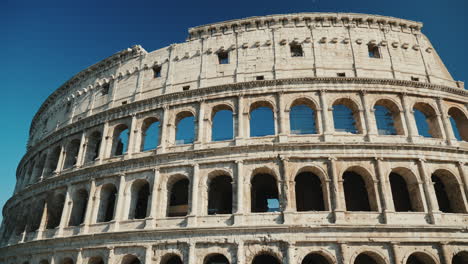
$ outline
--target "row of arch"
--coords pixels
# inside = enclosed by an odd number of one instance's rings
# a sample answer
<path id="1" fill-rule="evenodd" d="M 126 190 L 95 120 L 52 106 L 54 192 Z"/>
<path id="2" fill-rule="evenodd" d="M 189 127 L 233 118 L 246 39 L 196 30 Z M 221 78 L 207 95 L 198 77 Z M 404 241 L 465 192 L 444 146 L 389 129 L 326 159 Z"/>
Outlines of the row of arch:
<path id="1" fill-rule="evenodd" d="M 388 262 L 385 258 L 378 253 L 371 251 L 365 251 L 355 256 L 351 263 L 356 264 L 387 264 Z M 302 264 L 332 264 L 336 263 L 334 257 L 322 252 L 311 252 L 304 257 L 299 263 Z M 423 251 L 417 251 L 410 254 L 402 263 L 409 264 L 438 264 L 439 262 L 434 257 Z M 280 257 L 272 252 L 261 252 L 254 256 L 251 262 L 253 264 L 282 264 L 283 262 Z M 225 255 L 217 253 L 212 253 L 203 258 L 203 264 L 229 264 L 231 263 Z M 182 257 L 177 254 L 172 253 L 168 253 L 161 258 L 160 264 L 184 264 Z M 468 263 L 468 251 L 461 251 L 453 256 L 450 264 L 464 264 Z M 123 257 L 119 264 L 144 264 L 137 256 L 130 254 Z M 97 256 L 90 258 L 87 264 L 106 264 L 102 257 Z M 72 258 L 64 258 L 59 264 L 75 264 Z M 49 264 L 49 261 L 44 259 L 39 262 L 39 264 Z M 22 264 L 29 264 L 29 262 L 25 262 Z"/>
<path id="2" fill-rule="evenodd" d="M 288 199 L 284 194 L 284 185 L 273 170 L 262 168 L 254 170 L 250 179 L 250 209 L 252 213 L 274 212 L 284 210 L 286 203 L 290 203 L 290 207 L 299 212 L 332 211 L 332 195 L 336 199 L 344 201 L 344 211 L 379 211 L 379 197 L 380 193 L 370 172 L 360 166 L 351 166 L 342 173 L 338 188 L 334 193 L 324 173 L 313 167 L 300 169 L 294 178 L 293 195 Z M 152 207 L 166 208 L 164 217 L 179 217 L 189 215 L 192 206 L 190 203 L 192 178 L 178 174 L 170 177 L 158 187 L 165 190 L 167 197 L 164 205 L 163 191 L 155 204 L 151 204 L 152 190 L 149 179 L 136 179 L 128 184 L 129 195 L 123 195 L 125 211 L 123 219 L 143 219 L 148 218 Z M 78 226 L 84 223 L 86 214 L 91 214 L 93 206 L 97 212 L 90 221 L 99 223 L 115 220 L 117 202 L 119 194 L 118 187 L 113 183 L 106 183 L 97 187 L 95 193 L 90 194 L 86 188 L 75 189 L 71 195 L 71 214 L 64 219 L 66 226 Z M 426 190 L 416 175 L 409 169 L 399 167 L 394 169 L 387 175 L 394 212 L 427 212 Z M 42 222 L 45 229 L 53 229 L 59 226 L 63 212 L 66 194 L 49 194 L 45 199 L 37 199 L 16 218 L 6 219 L 15 225 L 16 235 L 37 230 Z M 433 172 L 430 178 L 435 196 L 436 208 L 445 213 L 468 213 L 462 183 L 449 170 L 439 169 Z M 217 172 L 212 176 L 207 177 L 207 201 L 200 201 L 206 205 L 205 215 L 215 215 L 232 214 L 235 209 L 234 177 L 228 173 Z M 89 196 L 97 196 L 95 205 L 89 203 Z M 5 237 L 9 237 L 11 231 L 3 233 Z M 246 184 L 240 184 L 241 188 L 245 188 Z"/>
<path id="3" fill-rule="evenodd" d="M 33 183 L 58 170 L 70 168 L 79 163 L 91 162 L 103 155 L 118 156 L 128 153 L 131 133 L 129 124 L 119 124 L 112 127 L 110 153 L 106 155 L 101 149 L 104 136 L 100 131 L 90 132 L 83 143 L 80 138 L 71 139 L 64 147 L 57 146 L 48 153 L 39 153 L 23 170 L 22 185 Z M 289 115 L 289 130 L 291 134 L 319 134 L 321 129 L 317 112 L 317 104 L 310 99 L 301 98 L 293 101 L 288 109 Z M 377 131 L 378 135 L 405 135 L 404 116 L 400 107 L 390 99 L 380 99 L 375 102 L 373 108 Z M 332 110 L 333 123 L 335 131 L 356 134 L 364 133 L 364 121 L 358 104 L 349 98 L 343 98 L 333 101 Z M 259 101 L 251 104 L 248 114 L 250 126 L 250 137 L 257 137 L 273 135 L 277 134 L 275 123 L 276 118 L 273 104 L 268 101 Z M 231 105 L 221 104 L 213 107 L 210 120 L 210 128 L 211 141 L 220 141 L 233 139 L 235 135 L 234 109 Z M 414 103 L 412 110 L 418 134 L 424 137 L 442 138 L 442 128 L 438 120 L 438 113 L 429 103 Z M 196 113 L 188 110 L 183 110 L 175 115 L 174 123 L 175 129 L 173 143 L 176 145 L 193 143 L 198 138 Z M 138 130 L 140 139 L 136 151 L 146 151 L 158 148 L 162 142 L 163 131 L 161 120 L 155 117 L 150 117 L 143 120 Z M 447 112 L 454 136 L 459 140 L 468 141 L 468 119 L 464 112 L 456 107 L 450 107 Z M 83 151 L 82 158 L 78 157 L 80 152 Z M 86 145 L 84 150 L 80 150 L 82 145 Z"/>

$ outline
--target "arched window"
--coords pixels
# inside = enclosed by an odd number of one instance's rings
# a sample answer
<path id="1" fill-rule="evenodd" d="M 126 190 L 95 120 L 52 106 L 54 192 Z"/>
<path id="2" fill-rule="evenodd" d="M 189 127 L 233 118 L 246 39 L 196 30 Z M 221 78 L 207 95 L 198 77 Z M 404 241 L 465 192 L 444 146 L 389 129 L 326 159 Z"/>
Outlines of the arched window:
<path id="1" fill-rule="evenodd" d="M 99 157 L 100 148 L 102 139 L 102 136 L 100 132 L 96 131 L 95 131 L 89 136 L 87 144 L 85 159 L 85 162 L 91 162 L 95 160 Z"/>
<path id="2" fill-rule="evenodd" d="M 141 264 L 141 262 L 138 258 L 138 257 L 129 254 L 129 255 L 124 256 L 122 259 L 122 260 L 121 264 Z"/>
<path id="3" fill-rule="evenodd" d="M 346 207 L 347 211 L 371 211 L 369 200 L 369 195 L 366 186 L 366 184 L 361 175 L 351 171 L 346 171 L 343 175 L 343 181 L 345 197 Z"/>
<path id="4" fill-rule="evenodd" d="M 409 170 L 405 168 L 396 168 L 390 173 L 389 178 L 393 200 L 395 211 L 400 212 L 406 212 L 410 211 L 419 212 L 423 212 L 424 208 L 419 187 L 418 181 L 415 175 Z"/>
<path id="5" fill-rule="evenodd" d="M 303 57 L 303 50 L 301 45 L 300 44 L 292 43 L 291 42 L 290 47 L 291 57 Z"/>
<path id="6" fill-rule="evenodd" d="M 192 144 L 194 142 L 195 138 L 195 117 L 189 112 L 184 112 L 179 114 L 177 119 L 176 126 L 176 136 L 175 141 L 176 145 L 188 144 Z"/>
<path id="7" fill-rule="evenodd" d="M 377 125 L 378 133 L 380 135 L 395 135 L 397 134 L 394 123 L 392 114 L 389 109 L 388 109 L 384 106 L 380 105 L 376 105 L 375 108 L 375 117 Z"/>
<path id="8" fill-rule="evenodd" d="M 44 210 L 45 206 L 45 201 L 44 199 L 40 199 L 35 202 L 32 205 L 30 209 L 31 213 L 29 217 L 29 222 L 27 226 L 27 231 L 30 232 L 35 231 L 39 228 Z"/>
<path id="9" fill-rule="evenodd" d="M 441 132 L 438 125 L 437 116 L 435 111 L 430 105 L 423 103 L 418 103 L 413 106 L 414 116 L 418 132 L 419 135 L 425 137 L 440 138 L 442 137 Z"/>
<path id="10" fill-rule="evenodd" d="M 168 210 L 167 217 L 186 216 L 188 213 L 188 208 L 189 186 L 189 180 L 185 178 L 179 180 L 173 184 L 170 190 Z"/>
<path id="11" fill-rule="evenodd" d="M 206 257 L 203 263 L 206 264 L 229 264 L 229 261 L 224 255 L 220 254 L 213 254 Z"/>
<path id="12" fill-rule="evenodd" d="M 118 156 L 126 154 L 128 150 L 129 134 L 129 130 L 127 125 L 122 124 L 117 126 L 114 130 L 113 137 L 113 145 L 112 150 L 113 156 Z"/>
<path id="13" fill-rule="evenodd" d="M 87 202 L 88 202 L 88 193 L 85 189 L 81 189 L 76 191 L 73 197 L 72 210 L 69 222 L 69 226 L 77 226 L 83 223 L 85 218 Z"/>
<path id="14" fill-rule="evenodd" d="M 39 160 L 37 162 L 35 167 L 34 174 L 32 181 L 34 182 L 38 182 L 43 174 L 46 158 L 46 154 L 42 154 L 38 155 L 40 156 Z"/>
<path id="15" fill-rule="evenodd" d="M 297 211 L 324 211 L 325 209 L 323 196 L 322 185 L 320 178 L 316 175 L 312 173 L 308 172 L 302 172 L 296 176 L 295 181 L 296 203 Z"/>
<path id="16" fill-rule="evenodd" d="M 277 184 L 276 180 L 272 175 L 268 174 L 257 174 L 252 178 L 251 185 L 251 212 L 275 212 L 280 210 L 279 202 L 279 197 Z"/>
<path id="17" fill-rule="evenodd" d="M 452 263 L 453 264 L 464 264 L 468 263 L 468 251 L 462 251 L 453 256 Z"/>
<path id="18" fill-rule="evenodd" d="M 149 199 L 150 192 L 149 183 L 145 180 L 137 180 L 132 184 L 131 193 L 131 205 L 130 210 L 129 219 L 143 219 L 147 217 L 147 210 Z"/>
<path id="19" fill-rule="evenodd" d="M 220 109 L 214 113 L 214 115 L 212 118 L 212 141 L 218 141 L 229 140 L 233 138 L 233 115 L 231 110 L 229 109 Z"/>
<path id="20" fill-rule="evenodd" d="M 88 262 L 88 264 L 104 264 L 104 262 L 102 258 L 103 257 L 96 256 L 95 257 L 91 257 Z"/>
<path id="21" fill-rule="evenodd" d="M 176 255 L 172 254 L 168 255 L 167 255 L 162 258 L 161 264 L 183 264 L 183 263 L 180 257 Z"/>
<path id="22" fill-rule="evenodd" d="M 208 215 L 221 214 L 232 214 L 232 183 L 231 185 L 232 178 L 229 176 L 223 175 L 225 176 L 218 176 L 214 178 L 210 181 L 208 195 Z"/>
<path id="23" fill-rule="evenodd" d="M 141 151 L 145 151 L 155 149 L 159 146 L 160 142 L 160 122 L 155 118 L 148 118 L 143 122 L 142 131 L 142 138 Z"/>
<path id="24" fill-rule="evenodd" d="M 74 264 L 74 263 L 73 259 L 67 257 L 63 259 L 61 263 L 62 264 Z"/>
<path id="25" fill-rule="evenodd" d="M 316 127 L 316 122 L 315 111 L 310 107 L 304 104 L 299 104 L 291 107 L 290 114 L 290 126 L 291 134 L 317 134 Z"/>
<path id="26" fill-rule="evenodd" d="M 358 108 L 355 103 L 348 99 L 340 99 L 335 101 L 333 105 L 333 115 L 334 125 L 335 131 L 340 132 L 345 132 L 355 134 L 361 133 L 360 117 Z"/>
<path id="27" fill-rule="evenodd" d="M 63 210 L 65 199 L 64 195 L 63 194 L 59 194 L 54 196 L 50 195 L 47 200 L 47 214 L 46 229 L 53 229 L 59 226 Z"/>
<path id="28" fill-rule="evenodd" d="M 264 254 L 260 254 L 256 256 L 255 256 L 252 262 L 252 264 L 281 264 L 281 262 L 275 257 L 269 254 L 263 253 Z"/>
<path id="29" fill-rule="evenodd" d="M 97 222 L 108 222 L 114 219 L 114 212 L 116 199 L 117 191 L 116 187 L 112 184 L 107 184 L 102 187 L 100 195 L 100 203 Z"/>
<path id="30" fill-rule="evenodd" d="M 48 264 L 50 263 L 46 260 L 44 259 L 40 261 L 39 264 Z"/>
<path id="31" fill-rule="evenodd" d="M 406 264 L 436 264 L 436 262 L 428 255 L 424 253 L 420 252 L 415 252 L 409 256 L 406 262 Z"/>
<path id="32" fill-rule="evenodd" d="M 323 256 L 319 254 L 315 253 L 310 253 L 305 257 L 301 263 L 302 264 L 329 264 L 330 262 Z"/>
<path id="33" fill-rule="evenodd" d="M 265 106 L 261 104 L 253 104 L 250 111 L 250 137 L 259 137 L 263 136 L 274 135 L 275 133 L 274 115 L 271 106 Z"/>
<path id="34" fill-rule="evenodd" d="M 61 148 L 60 146 L 56 146 L 51 153 L 50 153 L 48 158 L 46 164 L 44 175 L 49 175 L 56 171 L 58 164 L 59 159 L 61 150 Z"/>
<path id="35" fill-rule="evenodd" d="M 361 253 L 355 258 L 354 263 L 355 264 L 380 264 L 376 259 L 374 256 L 370 256 L 370 255 L 365 253 Z"/>
<path id="36" fill-rule="evenodd" d="M 453 107 L 454 108 L 450 108 L 448 112 L 450 121 L 455 138 L 460 141 L 468 141 L 468 119 L 462 111 L 457 108 Z"/>
<path id="37" fill-rule="evenodd" d="M 461 190 L 457 180 L 454 175 L 447 171 L 443 170 L 438 170 L 433 173 L 431 178 L 434 185 L 434 189 L 436 194 L 437 201 L 439 206 L 439 210 L 445 213 L 464 213 L 466 212 Z"/>
<path id="38" fill-rule="evenodd" d="M 66 150 L 64 168 L 69 168 L 75 166 L 77 162 L 78 154 L 80 147 L 80 140 L 78 139 L 73 139 L 69 144 Z"/>

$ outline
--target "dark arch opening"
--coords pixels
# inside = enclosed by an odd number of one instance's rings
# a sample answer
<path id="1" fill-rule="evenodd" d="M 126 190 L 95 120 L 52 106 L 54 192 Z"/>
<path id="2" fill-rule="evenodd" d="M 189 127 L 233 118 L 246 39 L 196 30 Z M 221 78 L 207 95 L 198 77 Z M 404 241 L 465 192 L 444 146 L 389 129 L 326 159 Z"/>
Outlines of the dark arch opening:
<path id="1" fill-rule="evenodd" d="M 163 258 L 162 264 L 183 264 L 183 263 L 180 257 L 176 255 L 172 255 L 167 257 L 167 261 L 166 259 L 165 262 Z"/>
<path id="2" fill-rule="evenodd" d="M 102 136 L 100 132 L 96 131 L 92 133 L 88 139 L 87 145 L 85 158 L 85 162 L 91 162 L 95 160 L 99 157 L 100 147 L 101 146 Z"/>
<path id="3" fill-rule="evenodd" d="M 405 264 L 435 264 L 435 262 L 429 255 L 419 252 L 418 252 L 411 254 L 408 258 Z"/>
<path id="4" fill-rule="evenodd" d="M 114 133 L 113 156 L 119 156 L 124 154 L 127 153 L 128 149 L 129 135 L 129 130 L 127 125 L 123 124 L 119 125 L 115 128 Z"/>
<path id="5" fill-rule="evenodd" d="M 77 162 L 78 154 L 80 147 L 81 143 L 79 139 L 73 139 L 69 144 L 66 150 L 65 159 L 64 168 L 69 168 L 75 166 Z"/>
<path id="6" fill-rule="evenodd" d="M 250 137 L 259 137 L 263 136 L 274 135 L 275 133 L 274 115 L 271 107 L 266 106 L 259 106 L 251 109 L 250 114 Z"/>
<path id="7" fill-rule="evenodd" d="M 62 194 L 57 194 L 59 195 L 52 196 L 52 195 L 48 197 L 47 202 L 47 214 L 46 229 L 53 229 L 59 226 L 64 205 L 65 200 L 65 196 Z"/>
<path id="8" fill-rule="evenodd" d="M 458 109 L 453 107 L 454 108 L 450 108 L 448 112 L 453 132 L 457 140 L 462 141 L 468 141 L 468 119 L 462 111 Z"/>
<path id="9" fill-rule="evenodd" d="M 104 262 L 102 258 L 103 257 L 91 257 L 88 263 L 89 264 L 104 264 Z"/>
<path id="10" fill-rule="evenodd" d="M 141 262 L 138 257 L 137 257 L 133 255 L 126 255 L 122 260 L 121 264 L 141 264 Z"/>
<path id="11" fill-rule="evenodd" d="M 211 180 L 209 187 L 208 200 L 208 215 L 221 214 L 232 214 L 232 180 L 230 176 L 224 175 L 222 176 L 218 176 Z"/>
<path id="12" fill-rule="evenodd" d="M 139 183 L 138 182 L 134 183 L 134 191 L 136 194 L 136 202 L 134 210 L 134 218 L 137 219 L 143 219 L 147 217 L 147 210 L 149 199 L 150 192 L 149 183 L 145 181 L 144 182 L 143 184 Z"/>
<path id="13" fill-rule="evenodd" d="M 447 193 L 446 187 L 442 180 L 436 175 L 432 175 L 431 177 L 434 187 L 438 204 L 439 206 L 439 210 L 446 213 L 453 213 L 453 212 L 449 198 L 448 194 Z"/>
<path id="14" fill-rule="evenodd" d="M 85 189 L 81 189 L 77 191 L 76 191 L 74 196 L 73 199 L 72 207 L 72 211 L 69 222 L 69 226 L 77 226 L 83 223 L 85 218 L 87 202 L 88 202 L 88 193 Z"/>
<path id="15" fill-rule="evenodd" d="M 356 258 L 354 262 L 354 264 L 379 264 L 374 258 L 364 253 L 360 253 Z"/>
<path id="16" fill-rule="evenodd" d="M 49 155 L 51 156 L 49 157 L 48 157 L 45 170 L 44 175 L 49 175 L 56 171 L 56 170 L 58 166 L 59 157 L 60 157 L 61 148 L 62 147 L 58 146 L 53 149 L 53 150 Z"/>
<path id="17" fill-rule="evenodd" d="M 213 117 L 212 118 L 212 141 L 218 141 L 229 140 L 233 138 L 233 114 L 231 110 L 229 109 L 222 109 L 217 111 L 216 111 Z"/>
<path id="18" fill-rule="evenodd" d="M 61 263 L 62 264 L 74 264 L 74 263 L 73 259 L 67 257 L 66 259 L 65 257 Z"/>
<path id="19" fill-rule="evenodd" d="M 297 211 L 324 211 L 325 209 L 321 180 L 318 176 L 310 172 L 302 172 L 296 176 L 295 181 L 296 203 Z"/>
<path id="20" fill-rule="evenodd" d="M 467 264 L 468 262 L 468 251 L 464 251 L 457 253 L 452 259 L 452 264 Z"/>
<path id="21" fill-rule="evenodd" d="M 189 186 L 189 180 L 185 178 L 179 180 L 173 184 L 171 189 L 169 198 L 168 217 L 186 216 L 188 213 L 188 208 Z"/>
<path id="22" fill-rule="evenodd" d="M 369 200 L 369 194 L 368 194 L 365 182 L 362 177 L 362 176 L 354 172 L 348 171 L 343 174 L 343 181 L 345 196 L 346 207 L 347 211 L 371 211 Z"/>
<path id="23" fill-rule="evenodd" d="M 301 263 L 302 264 L 329 264 L 329 261 L 323 256 L 319 254 L 315 253 L 310 253 L 305 257 Z"/>
<path id="24" fill-rule="evenodd" d="M 256 256 L 255 256 L 252 262 L 252 264 L 280 264 L 281 262 L 275 257 L 271 255 L 267 254 L 261 254 Z"/>
<path id="25" fill-rule="evenodd" d="M 35 231 L 39 228 L 44 210 L 45 206 L 45 201 L 44 199 L 40 199 L 33 203 L 30 209 L 31 210 L 31 214 L 29 220 L 30 221 L 27 227 L 27 232 Z"/>
<path id="26" fill-rule="evenodd" d="M 434 185 L 434 189 L 436 194 L 437 201 L 439 206 L 439 210 L 446 213 L 466 213 L 466 209 L 464 203 L 462 191 L 458 182 L 455 176 L 449 172 L 445 170 L 437 170 L 432 174 L 431 178 Z"/>
<path id="27" fill-rule="evenodd" d="M 272 175 L 268 174 L 257 174 L 252 178 L 251 185 L 251 212 L 272 212 L 279 211 L 279 197 L 277 184 L 276 180 Z"/>
<path id="28" fill-rule="evenodd" d="M 317 134 L 316 127 L 316 123 L 315 112 L 312 108 L 307 105 L 303 104 L 299 104 L 291 107 L 290 114 L 290 126 L 291 134 Z"/>
<path id="29" fill-rule="evenodd" d="M 112 184 L 107 184 L 102 187 L 102 188 L 100 196 L 100 206 L 98 214 L 98 221 L 96 222 L 107 222 L 113 220 L 114 216 L 114 212 L 116 199 L 117 191 L 116 187 Z"/>
<path id="30" fill-rule="evenodd" d="M 220 254 L 214 254 L 205 258 L 204 264 L 229 264 L 229 261 L 224 255 Z"/>
<path id="31" fill-rule="evenodd" d="M 391 173 L 389 177 L 390 178 L 390 182 L 395 211 L 399 212 L 416 211 L 412 207 L 411 199 L 409 193 L 407 184 L 404 178 L 398 174 L 396 173 Z"/>

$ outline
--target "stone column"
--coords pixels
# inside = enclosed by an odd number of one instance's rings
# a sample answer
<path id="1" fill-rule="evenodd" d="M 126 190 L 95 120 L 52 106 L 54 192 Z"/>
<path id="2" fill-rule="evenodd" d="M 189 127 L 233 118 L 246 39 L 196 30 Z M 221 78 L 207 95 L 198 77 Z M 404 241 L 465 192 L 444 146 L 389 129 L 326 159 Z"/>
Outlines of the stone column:
<path id="1" fill-rule="evenodd" d="M 382 164 L 383 158 L 377 157 L 375 159 L 376 163 L 375 163 L 377 174 L 379 180 L 379 184 L 378 185 L 380 194 L 382 208 L 384 215 L 385 219 L 385 223 L 388 223 L 391 216 L 391 214 L 395 212 L 394 205 L 391 194 L 391 188 L 387 175 L 384 175 L 384 174 L 382 170 Z"/>
<path id="2" fill-rule="evenodd" d="M 243 241 L 238 241 L 237 243 L 236 262 L 238 264 L 245 264 L 245 260 L 244 245 Z"/>
<path id="3" fill-rule="evenodd" d="M 393 256 L 394 262 L 396 264 L 401 264 L 402 260 L 401 259 L 399 247 L 399 243 L 397 242 L 391 242 L 391 248 Z"/>
<path id="4" fill-rule="evenodd" d="M 348 257 L 349 257 L 347 253 L 347 247 L 345 242 L 338 241 L 337 260 L 337 264 L 344 264 L 349 262 Z"/>
<path id="5" fill-rule="evenodd" d="M 70 212 L 71 207 L 73 206 L 72 203 L 71 194 L 72 196 L 73 189 L 70 184 L 68 185 L 67 186 L 67 190 L 65 195 L 65 199 L 61 217 L 57 234 L 55 235 L 60 238 L 63 234 L 63 230 L 68 224 L 68 223 Z"/>
<path id="6" fill-rule="evenodd" d="M 242 219 L 244 212 L 244 178 L 243 165 L 243 161 L 241 160 L 237 160 L 235 161 L 236 165 L 236 176 L 235 180 L 236 186 L 236 210 L 234 216 L 234 223 L 237 225 L 242 224 Z"/>
<path id="7" fill-rule="evenodd" d="M 81 233 L 88 233 L 89 227 L 91 223 L 94 209 L 95 191 L 96 187 L 95 184 L 95 180 L 93 177 L 90 182 L 90 186 L 89 195 L 86 207 L 85 216 L 83 223 L 83 227 L 82 228 Z"/>
<path id="8" fill-rule="evenodd" d="M 191 191 L 191 198 L 190 213 L 188 216 L 188 225 L 192 226 L 196 225 L 196 218 L 198 214 L 198 202 L 199 190 L 198 192 L 199 186 L 199 165 L 195 163 L 195 164 L 192 165 L 193 169 L 192 170 Z"/>
<path id="9" fill-rule="evenodd" d="M 456 140 L 451 124 L 449 120 L 449 116 L 448 116 L 441 97 L 438 97 L 436 101 L 441 118 L 446 137 L 446 141 L 448 145 L 455 145 L 457 140 Z"/>
<path id="10" fill-rule="evenodd" d="M 76 258 L 76 264 L 83 264 L 82 253 L 82 248 L 78 248 Z"/>
<path id="11" fill-rule="evenodd" d="M 39 227 L 37 230 L 36 237 L 37 241 L 38 240 L 42 238 L 42 235 L 46 227 L 47 218 L 48 210 L 48 206 L 47 199 L 46 201 L 43 208 L 40 222 Z"/>
<path id="12" fill-rule="evenodd" d="M 127 153 L 130 158 L 134 152 L 135 154 L 136 144 L 136 136 L 139 131 L 137 127 L 137 119 L 136 114 L 133 114 L 131 120 L 131 124 L 129 130 L 128 146 Z"/>
<path id="13" fill-rule="evenodd" d="M 449 243 L 444 241 L 445 242 L 440 242 L 440 244 L 442 255 L 443 262 L 442 263 L 448 264 L 452 264 L 452 259 L 453 255 L 451 252 L 450 248 Z"/>
<path id="14" fill-rule="evenodd" d="M 155 220 L 157 216 L 158 202 L 158 193 L 159 195 L 158 188 L 159 182 L 160 172 L 159 168 L 154 168 L 153 171 L 152 179 L 151 180 L 152 188 L 149 199 L 148 207 L 149 207 L 147 211 L 149 212 L 148 216 L 145 221 L 145 229 L 149 229 L 153 228 L 155 224 Z"/>
<path id="15" fill-rule="evenodd" d="M 418 136 L 416 127 L 415 126 L 412 109 L 408 108 L 407 98 L 407 94 L 405 93 L 401 93 L 400 96 L 401 102 L 403 109 L 404 117 L 406 125 L 408 132 L 408 142 L 414 142 L 414 137 Z"/>
<path id="16" fill-rule="evenodd" d="M 368 141 L 370 142 L 372 141 L 374 137 L 378 135 L 377 130 L 377 128 L 375 118 L 372 118 L 372 114 L 367 102 L 367 91 L 361 89 L 360 93 L 360 97 L 364 113 L 365 123 L 367 129 L 366 130 L 367 134 L 366 135 Z"/>
<path id="17" fill-rule="evenodd" d="M 277 121 L 278 131 L 278 138 L 279 142 L 287 142 L 288 137 L 287 136 L 289 132 L 289 129 L 287 129 L 288 126 L 286 122 L 285 114 L 284 107 L 285 109 L 284 102 L 284 94 L 283 92 L 279 92 L 278 94 L 277 92 L 277 100 L 278 104 L 277 109 L 277 117 L 278 123 Z"/>
<path id="18" fill-rule="evenodd" d="M 294 250 L 295 252 L 295 244 L 293 243 L 288 243 L 287 252 L 286 260 L 287 260 L 285 264 L 293 264 L 297 263 L 295 261 Z"/>
<path id="19" fill-rule="evenodd" d="M 144 264 L 151 264 L 152 262 L 152 257 L 153 253 L 152 251 L 152 247 L 153 246 L 149 245 L 145 247 L 145 255 Z"/>
<path id="20" fill-rule="evenodd" d="M 161 133 L 160 145 L 162 153 L 166 152 L 166 148 L 168 147 L 168 143 L 170 139 L 169 130 L 171 126 L 169 120 L 169 107 L 170 106 L 166 105 L 162 107 L 164 108 L 163 116 Z"/>
<path id="21" fill-rule="evenodd" d="M 80 145 L 79 150 L 77 154 L 76 167 L 81 167 L 83 164 L 85 151 L 86 149 L 86 131 L 83 131 L 81 137 L 80 141 Z"/>
<path id="22" fill-rule="evenodd" d="M 323 89 L 319 91 L 319 95 L 321 107 L 322 121 L 322 126 L 323 140 L 326 141 L 328 140 L 330 136 L 333 132 L 332 125 L 331 121 L 332 121 L 329 114 L 330 109 L 328 108 L 326 98 L 326 91 L 328 91 Z"/>
<path id="23" fill-rule="evenodd" d="M 62 144 L 60 148 L 60 153 L 59 157 L 55 171 L 57 173 L 61 171 L 62 171 L 64 165 L 65 157 L 65 148 L 66 144 Z"/>
<path id="24" fill-rule="evenodd" d="M 199 106 L 197 120 L 197 127 L 195 143 L 195 149 L 197 149 L 201 148 L 205 141 L 206 143 L 204 130 L 205 126 L 204 115 L 205 117 L 205 103 L 204 99 L 199 101 Z"/>
<path id="25" fill-rule="evenodd" d="M 342 178 L 337 174 L 336 169 L 336 157 L 329 157 L 329 166 L 330 176 L 332 179 L 331 189 L 330 193 L 333 198 L 333 208 L 332 208 L 334 215 L 335 219 L 335 223 L 342 223 L 345 221 L 344 216 L 345 207 L 344 206 L 344 196 L 343 187 L 342 182 L 343 184 Z"/>
<path id="26" fill-rule="evenodd" d="M 468 177 L 466 172 L 465 171 L 464 166 L 465 168 L 465 163 L 463 162 L 458 162 L 457 165 L 459 172 L 460 177 L 463 183 L 463 187 L 465 194 L 468 200 Z"/>
<path id="27" fill-rule="evenodd" d="M 99 164 L 101 164 L 104 158 L 106 158 L 107 153 L 106 151 L 108 143 L 109 136 L 108 138 L 108 136 L 109 124 L 107 120 L 104 124 L 103 128 L 102 135 L 101 145 L 99 151 L 99 155 L 97 159 L 99 160 Z"/>
<path id="28" fill-rule="evenodd" d="M 119 179 L 118 196 L 117 194 L 116 204 L 114 212 L 114 220 L 111 222 L 114 222 L 113 229 L 110 230 L 117 231 L 119 230 L 119 222 L 123 219 L 123 215 L 122 209 L 123 209 L 126 196 L 125 191 L 125 174 L 121 174 Z"/>
<path id="29" fill-rule="evenodd" d="M 244 106 L 244 99 L 242 94 L 238 96 L 237 109 L 237 134 L 235 138 L 236 138 L 236 145 L 238 145 L 242 144 L 242 140 L 246 137 L 245 131 L 245 126 L 244 121 L 245 123 Z"/>
<path id="30" fill-rule="evenodd" d="M 424 184 L 424 190 L 426 198 L 426 200 L 428 204 L 428 209 L 432 222 L 432 224 L 438 224 L 440 220 L 440 213 L 436 196 L 432 181 L 429 174 L 428 176 L 427 174 L 425 164 L 425 160 L 423 159 L 418 159 L 418 166 L 421 178 Z"/>
<path id="31" fill-rule="evenodd" d="M 107 262 L 105 263 L 111 264 L 115 263 L 114 247 L 108 247 L 108 255 Z"/>
<path id="32" fill-rule="evenodd" d="M 188 264 L 196 264 L 196 254 L 195 249 L 196 251 L 196 246 L 195 242 L 191 241 L 189 245 Z"/>

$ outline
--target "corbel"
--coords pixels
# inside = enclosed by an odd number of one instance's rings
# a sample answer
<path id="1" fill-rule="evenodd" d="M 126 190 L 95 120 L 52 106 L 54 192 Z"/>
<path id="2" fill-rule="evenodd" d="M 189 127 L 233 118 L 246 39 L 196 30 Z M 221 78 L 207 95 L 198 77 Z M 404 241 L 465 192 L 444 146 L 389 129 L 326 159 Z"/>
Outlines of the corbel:
<path id="1" fill-rule="evenodd" d="M 254 44 L 254 47 L 259 47 L 260 45 L 260 41 L 256 41 Z"/>
<path id="2" fill-rule="evenodd" d="M 271 44 L 271 40 L 267 40 L 265 43 L 266 46 L 270 46 Z"/>
<path id="3" fill-rule="evenodd" d="M 416 44 L 415 45 L 414 44 L 412 48 L 417 51 L 420 50 L 420 45 Z"/>
<path id="4" fill-rule="evenodd" d="M 377 41 L 375 40 L 370 40 L 368 43 L 368 45 L 377 45 Z"/>
<path id="5" fill-rule="evenodd" d="M 244 49 L 248 48 L 248 44 L 249 43 L 245 42 L 240 46 Z"/>
<path id="6" fill-rule="evenodd" d="M 326 43 L 327 39 L 327 37 L 322 37 L 319 42 L 322 43 Z"/>
<path id="7" fill-rule="evenodd" d="M 382 40 L 380 43 L 380 45 L 385 47 L 386 45 L 387 47 L 388 42 L 386 40 Z"/>
<path id="8" fill-rule="evenodd" d="M 345 44 L 349 44 L 350 40 L 349 38 L 345 38 L 344 40 L 343 38 L 343 43 Z"/>
<path id="9" fill-rule="evenodd" d="M 403 43 L 402 46 L 403 49 L 408 49 L 409 45 L 409 43 Z"/>
<path id="10" fill-rule="evenodd" d="M 311 38 L 310 37 L 306 37 L 308 38 L 304 38 L 306 39 L 302 42 L 306 43 L 310 43 L 311 42 Z"/>
<path id="11" fill-rule="evenodd" d="M 399 42 L 395 41 L 396 42 L 392 42 L 392 46 L 393 48 L 397 48 L 399 46 Z"/>
<path id="12" fill-rule="evenodd" d="M 363 41 L 362 39 L 357 39 L 356 42 L 357 44 L 361 45 Z"/>
<path id="13" fill-rule="evenodd" d="M 280 42 L 280 45 L 286 45 L 287 41 L 286 39 L 282 39 Z"/>
<path id="14" fill-rule="evenodd" d="M 211 54 L 213 52 L 212 49 L 213 48 L 209 48 L 206 50 L 206 54 Z"/>
<path id="15" fill-rule="evenodd" d="M 433 50 L 431 47 L 427 47 L 429 48 L 426 48 L 426 52 L 428 53 L 432 53 L 432 49 Z"/>
<path id="16" fill-rule="evenodd" d="M 337 43 L 338 42 L 338 38 L 335 37 L 331 39 L 331 43 Z"/>

